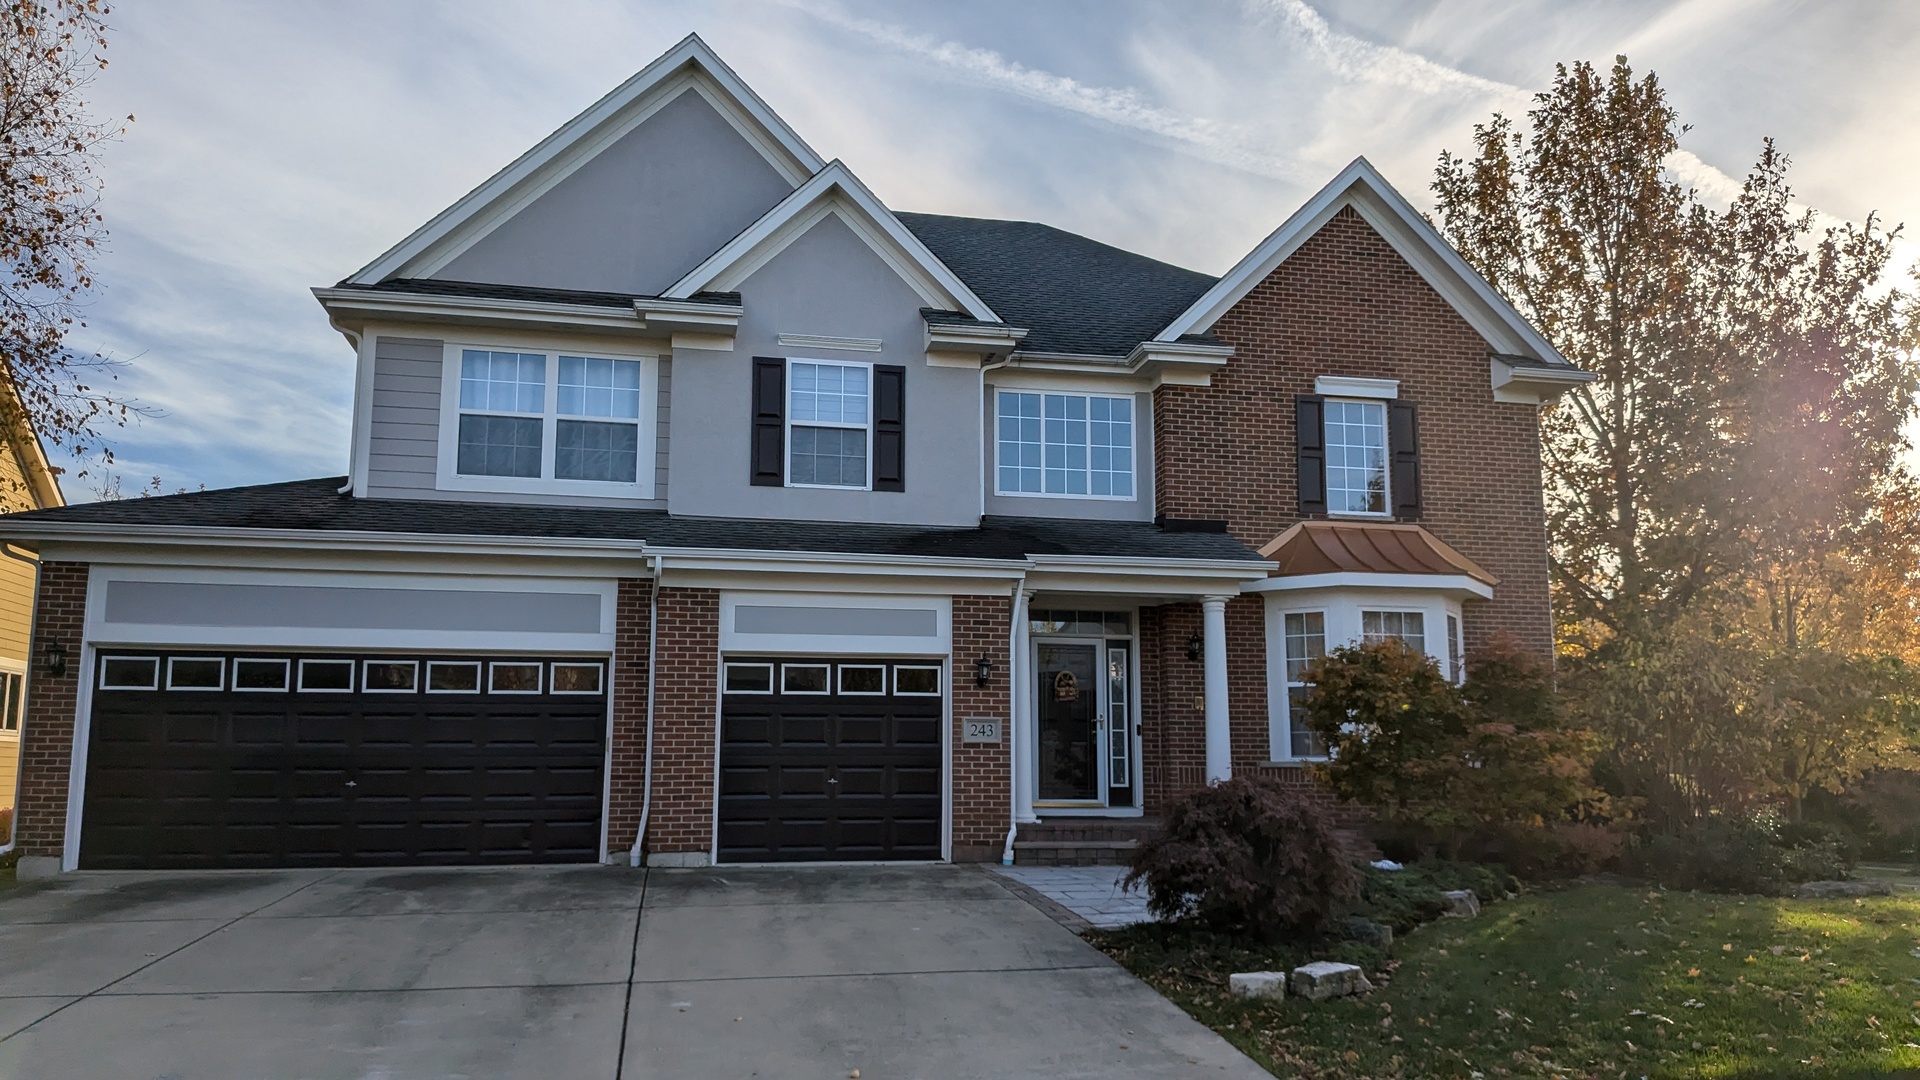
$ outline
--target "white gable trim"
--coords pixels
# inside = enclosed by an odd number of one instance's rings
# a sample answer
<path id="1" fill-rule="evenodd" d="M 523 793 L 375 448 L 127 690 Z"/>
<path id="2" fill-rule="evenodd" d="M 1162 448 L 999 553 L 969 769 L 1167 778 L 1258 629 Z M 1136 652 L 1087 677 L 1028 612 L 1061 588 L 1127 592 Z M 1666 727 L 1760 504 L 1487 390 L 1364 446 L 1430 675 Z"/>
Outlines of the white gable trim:
<path id="1" fill-rule="evenodd" d="M 665 291 L 664 297 L 683 299 L 702 291 L 732 291 L 828 214 L 838 216 L 920 295 L 929 307 L 962 310 L 977 320 L 997 323 L 1001 319 L 885 207 L 841 162 L 835 159 L 755 223 Z"/>
<path id="2" fill-rule="evenodd" d="M 697 92 L 791 184 L 797 186 L 823 167 L 824 161 L 696 35 L 690 35 L 673 48 L 347 280 L 369 285 L 393 277 L 430 276 L 685 92 Z"/>
<path id="3" fill-rule="evenodd" d="M 1481 277 L 1363 156 L 1357 158 L 1158 335 L 1156 341 L 1174 341 L 1185 334 L 1204 333 L 1342 209 L 1350 206 L 1388 242 L 1497 352 L 1563 365 L 1567 363 L 1545 338 Z"/>

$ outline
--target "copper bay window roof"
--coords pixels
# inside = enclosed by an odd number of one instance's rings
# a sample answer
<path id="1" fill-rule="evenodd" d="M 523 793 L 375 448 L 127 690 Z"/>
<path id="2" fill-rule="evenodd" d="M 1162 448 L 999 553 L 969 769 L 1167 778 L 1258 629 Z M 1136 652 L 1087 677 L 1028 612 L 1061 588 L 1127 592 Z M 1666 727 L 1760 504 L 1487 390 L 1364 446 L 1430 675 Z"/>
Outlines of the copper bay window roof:
<path id="1" fill-rule="evenodd" d="M 1493 588 L 1499 579 L 1418 525 L 1381 522 L 1323 521 L 1298 522 L 1260 549 L 1260 555 L 1277 563 L 1276 577 L 1345 573 L 1466 576 Z"/>

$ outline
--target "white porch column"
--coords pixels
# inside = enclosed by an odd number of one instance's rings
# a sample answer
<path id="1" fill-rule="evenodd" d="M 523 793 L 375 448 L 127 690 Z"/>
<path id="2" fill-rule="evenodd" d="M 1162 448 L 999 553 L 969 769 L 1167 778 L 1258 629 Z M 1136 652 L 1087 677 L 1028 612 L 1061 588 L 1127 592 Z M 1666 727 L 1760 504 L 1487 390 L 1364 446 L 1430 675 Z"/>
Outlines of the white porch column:
<path id="1" fill-rule="evenodd" d="M 1011 718 L 1013 731 L 1009 733 L 1015 752 L 1012 756 L 1014 807 L 1017 823 L 1031 823 L 1037 821 L 1033 806 L 1035 795 L 1035 763 L 1037 750 L 1037 730 L 1034 696 L 1029 609 L 1032 594 L 1023 589 L 1018 595 L 1014 636 L 1014 661 L 1010 678 L 1012 699 Z"/>
<path id="2" fill-rule="evenodd" d="M 1203 627 L 1205 749 L 1205 771 L 1207 783 L 1212 784 L 1231 778 L 1231 751 L 1229 721 L 1227 652 L 1225 609 L 1229 598 L 1225 596 L 1207 596 L 1202 599 Z"/>

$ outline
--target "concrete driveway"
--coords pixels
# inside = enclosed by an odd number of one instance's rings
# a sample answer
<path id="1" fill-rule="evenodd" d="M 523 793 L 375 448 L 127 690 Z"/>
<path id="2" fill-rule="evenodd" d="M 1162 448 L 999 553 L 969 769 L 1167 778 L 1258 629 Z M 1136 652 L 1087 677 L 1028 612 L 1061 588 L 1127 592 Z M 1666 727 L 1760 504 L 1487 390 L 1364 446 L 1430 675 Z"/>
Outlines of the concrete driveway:
<path id="1" fill-rule="evenodd" d="M 1266 1077 L 1253 1063 L 983 872 L 962 867 L 676 870 L 549 869 L 77 874 L 0 891 L 0 1077 L 84 1076 L 98 1080 L 492 1077 L 582 1078 L 833 1077 L 1107 1077 Z"/>

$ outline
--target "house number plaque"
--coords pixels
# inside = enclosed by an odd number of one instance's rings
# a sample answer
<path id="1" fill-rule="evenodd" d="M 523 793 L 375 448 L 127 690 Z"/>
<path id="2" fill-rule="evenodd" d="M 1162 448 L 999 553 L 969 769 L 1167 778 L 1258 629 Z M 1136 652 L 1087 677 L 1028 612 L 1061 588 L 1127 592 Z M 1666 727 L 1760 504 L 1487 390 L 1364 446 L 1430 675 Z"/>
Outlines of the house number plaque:
<path id="1" fill-rule="evenodd" d="M 963 721 L 962 744 L 996 744 L 1001 742 L 1001 725 L 999 720 L 987 718 L 968 718 Z"/>

